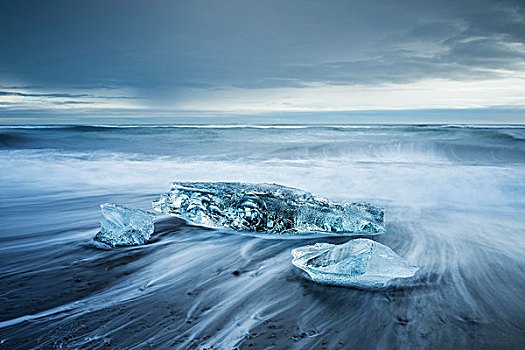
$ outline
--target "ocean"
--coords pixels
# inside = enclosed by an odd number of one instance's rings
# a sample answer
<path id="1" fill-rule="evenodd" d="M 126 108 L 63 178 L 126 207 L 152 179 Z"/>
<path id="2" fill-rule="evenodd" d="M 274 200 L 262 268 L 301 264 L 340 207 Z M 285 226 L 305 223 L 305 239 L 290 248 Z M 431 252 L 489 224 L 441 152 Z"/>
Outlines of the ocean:
<path id="1" fill-rule="evenodd" d="M 222 349 L 431 349 L 440 348 L 480 349 L 525 348 L 525 126 L 499 125 L 246 125 L 50 126 L 0 126 L 0 348 L 27 349 L 37 348 Z M 100 203 L 111 202 L 151 211 L 151 202 L 170 189 L 170 181 L 227 181 L 275 183 L 299 188 L 336 201 L 364 201 L 385 209 L 386 234 L 372 238 L 386 245 L 420 269 L 415 280 L 385 290 L 371 291 L 315 284 L 291 264 L 291 249 L 318 242 L 343 243 L 349 238 L 267 239 L 190 225 L 177 218 L 160 218 L 151 242 L 143 246 L 103 249 L 91 241 L 99 229 Z"/>

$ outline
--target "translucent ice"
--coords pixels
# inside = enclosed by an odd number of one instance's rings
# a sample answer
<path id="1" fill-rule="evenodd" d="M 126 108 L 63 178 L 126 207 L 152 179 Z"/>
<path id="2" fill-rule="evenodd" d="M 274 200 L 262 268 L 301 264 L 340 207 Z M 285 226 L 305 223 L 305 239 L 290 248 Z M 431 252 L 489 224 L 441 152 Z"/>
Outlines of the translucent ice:
<path id="1" fill-rule="evenodd" d="M 381 288 L 386 286 L 392 279 L 412 277 L 417 272 L 418 268 L 410 264 L 386 246 L 368 239 L 354 239 L 344 244 L 338 245 L 323 243 L 300 247 L 292 250 L 293 259 L 292 263 L 297 267 L 305 271 L 313 281 L 326 284 L 364 288 Z"/>
<path id="2" fill-rule="evenodd" d="M 305 191 L 274 184 L 258 184 L 211 182 L 174 182 L 170 192 L 161 195 L 160 199 L 152 203 L 156 211 L 166 214 L 175 215 L 196 224 L 218 228 L 231 228 L 235 230 L 252 231 L 274 234 L 294 234 L 319 233 L 335 235 L 378 234 L 386 232 L 383 222 L 384 214 L 382 210 L 365 203 L 349 203 L 341 204 L 332 202 L 324 198 L 318 198 Z"/>
<path id="3" fill-rule="evenodd" d="M 128 208 L 115 204 L 108 203 L 100 205 L 101 211 L 101 226 L 100 230 L 95 237 L 96 240 L 112 246 L 121 245 L 141 245 L 148 241 L 154 230 L 154 221 L 155 215 L 142 210 Z"/>

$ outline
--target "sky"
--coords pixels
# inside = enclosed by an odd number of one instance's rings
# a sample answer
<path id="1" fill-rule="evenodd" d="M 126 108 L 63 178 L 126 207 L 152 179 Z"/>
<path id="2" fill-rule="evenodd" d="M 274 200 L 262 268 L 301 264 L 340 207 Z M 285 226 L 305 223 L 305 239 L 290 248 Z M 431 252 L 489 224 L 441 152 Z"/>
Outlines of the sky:
<path id="1" fill-rule="evenodd" d="M 0 124 L 113 123 L 282 123 L 320 122 L 375 123 L 525 123 L 525 3 L 521 1 L 429 1 L 241 0 L 178 0 L 164 1 L 155 0 L 69 1 L 15 1 L 3 3 L 0 13 Z"/>

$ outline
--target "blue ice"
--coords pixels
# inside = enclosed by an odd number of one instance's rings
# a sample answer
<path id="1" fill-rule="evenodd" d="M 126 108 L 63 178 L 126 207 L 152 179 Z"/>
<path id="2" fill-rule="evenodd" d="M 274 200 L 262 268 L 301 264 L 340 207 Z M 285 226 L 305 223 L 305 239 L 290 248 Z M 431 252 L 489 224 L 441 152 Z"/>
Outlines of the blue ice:
<path id="1" fill-rule="evenodd" d="M 313 281 L 325 284 L 371 289 L 386 287 L 393 279 L 412 277 L 419 269 L 415 266 L 411 265 L 388 247 L 384 245 L 369 239 L 355 239 L 343 244 L 337 245 L 325 243 L 319 243 L 292 249 L 293 259 L 292 263 L 297 267 L 305 271 Z"/>
<path id="2" fill-rule="evenodd" d="M 375 235 L 385 233 L 383 210 L 366 203 L 335 203 L 325 198 L 315 197 L 310 192 L 275 184 L 260 184 L 217 182 L 174 182 L 170 191 L 153 203 L 154 210 L 164 214 L 175 215 L 195 224 L 218 228 L 229 228 L 241 231 L 250 231 L 269 234 L 286 235 L 317 233 L 335 235 Z"/>
<path id="3" fill-rule="evenodd" d="M 95 240 L 112 246 L 123 245 L 141 245 L 147 242 L 154 231 L 154 225 L 155 215 L 151 213 L 142 210 L 129 208 L 115 204 L 110 203 L 100 204 L 101 212 L 100 220 L 101 224 L 100 230 L 95 237 Z"/>

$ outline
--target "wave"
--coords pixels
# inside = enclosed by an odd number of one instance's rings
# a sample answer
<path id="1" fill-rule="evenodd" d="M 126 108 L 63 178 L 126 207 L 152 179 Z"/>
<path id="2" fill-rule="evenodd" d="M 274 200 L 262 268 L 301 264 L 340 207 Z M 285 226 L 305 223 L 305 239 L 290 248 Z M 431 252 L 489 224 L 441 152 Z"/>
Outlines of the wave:
<path id="1" fill-rule="evenodd" d="M 198 129 L 202 128 L 207 129 L 296 129 L 323 128 L 352 129 L 397 128 L 408 128 L 412 127 L 421 128 L 446 128 L 469 129 L 525 129 L 525 125 L 519 124 L 500 124 L 496 125 L 492 124 L 159 124 L 155 125 L 139 124 L 120 125 L 106 124 L 87 124 L 83 125 L 0 125 L 0 129 L 74 129 L 93 129 L 102 128 L 123 129 L 142 128 L 146 129 L 153 128 L 187 128 Z"/>
<path id="2" fill-rule="evenodd" d="M 448 125 L 440 125 L 440 127 L 445 128 L 449 128 L 470 129 L 525 129 L 525 125 L 517 124 L 507 124 L 495 125 L 475 124 L 452 124 Z"/>
<path id="3" fill-rule="evenodd" d="M 32 138 L 29 137 L 15 134 L 5 133 L 0 133 L 0 148 L 17 148 L 27 142 Z"/>
<path id="4" fill-rule="evenodd" d="M 200 129 L 198 128 L 223 129 L 241 129 L 245 128 L 264 129 L 304 129 L 312 127 L 318 127 L 320 126 L 300 125 L 267 125 L 233 124 L 169 124 L 165 125 L 92 125 L 93 127 L 110 128 L 191 128 Z"/>
<path id="5" fill-rule="evenodd" d="M 80 130 L 99 129 L 127 129 L 142 128 L 146 129 L 153 128 L 188 128 L 197 129 L 201 128 L 210 129 L 241 129 L 245 128 L 262 129 L 303 129 L 315 127 L 323 127 L 325 126 L 313 125 L 279 125 L 235 124 L 176 124 L 154 125 L 122 125 L 100 124 L 94 124 L 92 125 L 0 125 L 0 129 L 60 129 L 76 129 Z"/>
<path id="6" fill-rule="evenodd" d="M 60 129 L 60 128 L 64 129 L 72 127 L 69 125 L 0 125 L 0 129 Z"/>
<path id="7" fill-rule="evenodd" d="M 341 201 L 358 200 L 373 201 L 380 204 L 392 201 L 406 203 L 412 207 L 426 207 L 431 199 L 447 198 L 446 206 L 461 208 L 474 201 L 490 206 L 493 202 L 518 203 L 520 196 L 505 196 L 497 185 L 502 182 L 515 193 L 519 187 L 521 165 L 508 165 L 504 167 L 471 165 L 440 161 L 430 162 L 409 162 L 410 158 L 394 161 L 353 161 L 349 158 L 336 160 L 280 159 L 252 160 L 244 159 L 228 160 L 157 156 L 138 154 L 95 152 L 64 153 L 57 150 L 24 150 L 0 152 L 0 161 L 4 167 L 11 170 L 0 173 L 0 183 L 17 183 L 21 186 L 36 186 L 61 191 L 74 188 L 121 191 L 127 193 L 147 190 L 153 193 L 164 192 L 171 181 L 228 181 L 277 183 L 303 189 L 322 196 Z M 442 193 L 451 182 L 454 186 L 454 193 Z"/>
<path id="8" fill-rule="evenodd" d="M 250 162 L 283 161 L 330 162 L 339 163 L 376 162 L 407 164 L 436 164 L 445 163 L 491 165 L 522 163 L 525 158 L 525 133 L 523 129 L 485 130 L 445 131 L 453 129 L 422 129 L 418 131 L 402 129 L 385 130 L 327 129 L 292 129 L 275 131 L 251 129 L 221 129 L 203 128 L 149 129 L 103 128 L 91 126 L 78 126 L 71 129 L 49 129 L 45 131 L 15 130 L 0 132 L 0 147 L 1 151 L 40 150 L 44 155 L 58 156 L 62 154 L 64 158 L 96 158 L 97 154 L 104 158 L 106 153 L 121 154 L 130 159 L 150 158 L 158 156 L 182 160 L 241 161 Z"/>

